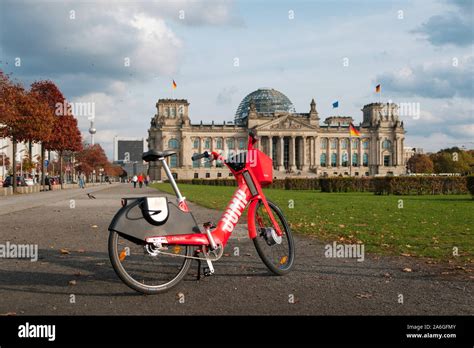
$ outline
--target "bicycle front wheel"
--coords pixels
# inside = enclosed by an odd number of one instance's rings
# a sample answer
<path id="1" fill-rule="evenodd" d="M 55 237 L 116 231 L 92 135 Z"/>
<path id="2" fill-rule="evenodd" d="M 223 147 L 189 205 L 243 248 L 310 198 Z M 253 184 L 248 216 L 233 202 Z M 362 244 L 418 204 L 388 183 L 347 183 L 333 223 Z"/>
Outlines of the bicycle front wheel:
<path id="1" fill-rule="evenodd" d="M 295 257 L 295 245 L 291 230 L 282 212 L 278 206 L 267 199 L 268 204 L 277 223 L 282 232 L 282 236 L 277 236 L 269 215 L 262 201 L 259 201 L 255 211 L 255 222 L 257 235 L 253 240 L 255 246 L 258 254 L 264 263 L 270 271 L 277 275 L 283 275 L 289 272 L 293 268 Z"/>
<path id="2" fill-rule="evenodd" d="M 188 271 L 192 263 L 192 259 L 186 257 L 192 256 L 193 250 L 192 246 L 171 245 L 165 252 L 169 254 L 159 254 L 153 255 L 153 250 L 148 248 L 145 242 L 129 238 L 125 238 L 125 236 L 114 231 L 110 231 L 109 240 L 109 254 L 110 260 L 115 271 L 121 280 L 129 287 L 139 292 L 146 294 L 158 294 L 169 290 L 181 281 Z"/>

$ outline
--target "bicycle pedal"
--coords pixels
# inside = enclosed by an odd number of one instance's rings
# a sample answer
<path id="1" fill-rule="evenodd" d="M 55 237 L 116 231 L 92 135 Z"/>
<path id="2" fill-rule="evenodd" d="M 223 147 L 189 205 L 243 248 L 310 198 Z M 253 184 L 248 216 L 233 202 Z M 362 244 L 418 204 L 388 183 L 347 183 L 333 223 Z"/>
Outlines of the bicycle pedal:
<path id="1" fill-rule="evenodd" d="M 203 273 L 205 277 L 208 277 L 213 275 L 214 274 L 213 270 L 212 270 L 208 267 L 204 267 L 203 269 Z"/>

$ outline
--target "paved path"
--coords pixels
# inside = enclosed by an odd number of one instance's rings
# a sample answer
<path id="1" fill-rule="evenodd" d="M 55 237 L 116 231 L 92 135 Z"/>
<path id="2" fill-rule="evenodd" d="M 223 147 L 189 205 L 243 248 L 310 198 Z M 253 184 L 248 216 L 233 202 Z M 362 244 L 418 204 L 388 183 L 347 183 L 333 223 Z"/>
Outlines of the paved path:
<path id="1" fill-rule="evenodd" d="M 241 225 L 227 247 L 225 256 L 215 264 L 216 275 L 199 281 L 195 281 L 196 263 L 192 268 L 188 277 L 177 287 L 162 295 L 144 296 L 131 290 L 120 282 L 110 265 L 107 252 L 108 224 L 120 205 L 120 197 L 142 194 L 156 194 L 155 190 L 148 188 L 135 190 L 125 183 L 83 190 L 75 189 L 0 199 L 0 243 L 39 244 L 39 262 L 13 259 L 0 259 L 0 313 L 69 315 L 84 314 L 286 314 L 343 315 L 369 314 L 373 315 L 388 314 L 474 314 L 473 281 L 467 275 L 455 274 L 442 275 L 444 269 L 410 258 L 402 258 L 366 256 L 364 263 L 345 259 L 329 259 L 324 257 L 324 244 L 313 238 L 297 236 L 297 263 L 294 272 L 284 277 L 271 276 L 258 257 L 252 242 L 245 238 L 245 226 Z M 199 221 L 217 220 L 221 213 L 190 204 Z M 240 257 L 233 256 L 233 247 L 240 247 Z M 185 303 L 179 303 L 177 293 L 185 294 Z M 63 247 L 72 253 L 64 256 L 59 251 Z M 92 192 L 97 199 L 89 199 L 85 192 Z M 404 304 L 398 303 L 399 294 L 403 294 Z M 75 201 L 75 208 L 70 208 L 70 199 Z M 402 272 L 405 267 L 411 268 L 413 272 Z M 70 303 L 71 295 L 75 295 L 75 304 Z M 74 279 L 76 285 L 68 285 Z M 292 296 L 296 301 L 290 303 Z"/>

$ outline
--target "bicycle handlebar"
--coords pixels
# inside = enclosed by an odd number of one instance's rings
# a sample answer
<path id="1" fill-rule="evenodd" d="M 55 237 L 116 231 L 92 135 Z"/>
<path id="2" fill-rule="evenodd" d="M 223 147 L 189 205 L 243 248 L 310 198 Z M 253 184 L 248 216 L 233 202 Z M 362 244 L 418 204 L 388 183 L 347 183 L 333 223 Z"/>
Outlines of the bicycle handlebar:
<path id="1" fill-rule="evenodd" d="M 206 150 L 205 152 L 200 154 L 196 154 L 192 156 L 192 161 L 201 160 L 199 159 L 205 158 L 209 158 L 210 156 L 208 152 Z"/>

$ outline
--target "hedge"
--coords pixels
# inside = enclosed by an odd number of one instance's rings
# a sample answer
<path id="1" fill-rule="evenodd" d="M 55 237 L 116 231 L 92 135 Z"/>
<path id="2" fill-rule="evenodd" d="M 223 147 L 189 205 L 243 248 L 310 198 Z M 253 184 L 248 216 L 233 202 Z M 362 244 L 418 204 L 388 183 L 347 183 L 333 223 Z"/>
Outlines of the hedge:
<path id="1" fill-rule="evenodd" d="M 474 175 L 471 175 L 467 176 L 467 188 L 471 195 L 474 200 Z"/>
<path id="2" fill-rule="evenodd" d="M 350 177 L 333 177 L 329 178 L 319 178 L 322 193 L 323 192 L 367 192 L 372 191 L 372 183 L 371 178 L 367 178 L 363 177 L 362 178 Z"/>
<path id="3" fill-rule="evenodd" d="M 403 195 L 416 194 L 420 195 L 427 194 L 464 194 L 468 193 L 467 188 L 467 182 L 466 177 L 377 177 L 372 179 L 374 184 L 374 194 L 388 194 Z"/>
<path id="4" fill-rule="evenodd" d="M 412 177 L 405 176 L 403 177 L 340 177 L 318 178 L 295 178 L 275 179 L 268 188 L 291 190 L 320 190 L 323 192 L 373 192 L 380 195 L 385 194 L 405 195 L 414 194 L 422 195 L 427 194 L 433 195 L 438 194 L 466 194 L 470 192 L 474 196 L 474 176 L 464 177 Z M 223 186 L 236 186 L 236 182 L 233 178 L 225 179 L 180 179 L 177 183 L 200 185 Z"/>

